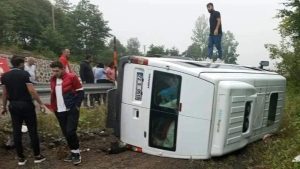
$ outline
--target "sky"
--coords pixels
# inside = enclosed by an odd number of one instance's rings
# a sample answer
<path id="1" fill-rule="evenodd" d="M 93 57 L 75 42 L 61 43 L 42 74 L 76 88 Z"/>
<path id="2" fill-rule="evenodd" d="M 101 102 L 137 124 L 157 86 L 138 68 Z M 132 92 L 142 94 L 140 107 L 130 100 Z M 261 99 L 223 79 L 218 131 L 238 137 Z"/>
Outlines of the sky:
<path id="1" fill-rule="evenodd" d="M 124 46 L 129 38 L 137 37 L 141 44 L 141 51 L 143 51 L 143 46 L 149 47 L 150 44 L 159 45 L 163 45 L 167 48 L 176 47 L 181 52 L 185 51 L 188 46 L 192 44 L 192 31 L 195 27 L 195 23 L 198 17 L 204 14 L 208 19 L 209 15 L 206 8 L 206 4 L 211 1 L 214 5 L 215 9 L 221 13 L 223 31 L 228 31 L 232 32 L 239 43 L 237 48 L 238 58 L 237 64 L 257 66 L 261 60 L 265 60 L 270 61 L 269 56 L 269 52 L 264 48 L 264 44 L 278 44 L 281 38 L 279 33 L 276 29 L 280 21 L 274 17 L 278 14 L 278 9 L 282 9 L 284 5 L 280 4 L 285 0 L 253 0 L 249 1 L 237 0 L 171 0 L 89 0 L 93 4 L 98 5 L 99 9 L 103 14 L 104 20 L 108 21 L 108 26 L 113 30 L 110 32 L 118 38 Z M 73 4 L 77 4 L 80 0 L 68 0 Z M 271 68 L 273 67 L 274 61 L 271 61 Z"/>

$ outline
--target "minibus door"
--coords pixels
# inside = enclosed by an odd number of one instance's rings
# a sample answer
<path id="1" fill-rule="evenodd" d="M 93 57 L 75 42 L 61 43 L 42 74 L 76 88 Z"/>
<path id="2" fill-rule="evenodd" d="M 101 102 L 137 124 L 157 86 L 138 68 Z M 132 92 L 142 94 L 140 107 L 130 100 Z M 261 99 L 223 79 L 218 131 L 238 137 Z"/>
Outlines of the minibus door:
<path id="1" fill-rule="evenodd" d="M 153 70 L 153 79 L 151 99 L 150 109 L 149 132 L 149 146 L 152 147 L 172 151 L 176 151 L 177 124 L 178 122 L 178 114 L 180 106 L 180 94 L 182 77 L 178 75 L 161 71 Z"/>

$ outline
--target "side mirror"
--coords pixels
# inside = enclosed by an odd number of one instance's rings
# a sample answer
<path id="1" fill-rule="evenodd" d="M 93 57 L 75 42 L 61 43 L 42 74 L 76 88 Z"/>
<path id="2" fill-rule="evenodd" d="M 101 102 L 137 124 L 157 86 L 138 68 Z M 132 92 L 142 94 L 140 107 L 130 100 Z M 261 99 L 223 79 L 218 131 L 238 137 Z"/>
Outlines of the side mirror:
<path id="1" fill-rule="evenodd" d="M 258 64 L 260 64 L 259 68 L 262 69 L 263 69 L 264 66 L 269 66 L 269 61 L 262 61 Z"/>

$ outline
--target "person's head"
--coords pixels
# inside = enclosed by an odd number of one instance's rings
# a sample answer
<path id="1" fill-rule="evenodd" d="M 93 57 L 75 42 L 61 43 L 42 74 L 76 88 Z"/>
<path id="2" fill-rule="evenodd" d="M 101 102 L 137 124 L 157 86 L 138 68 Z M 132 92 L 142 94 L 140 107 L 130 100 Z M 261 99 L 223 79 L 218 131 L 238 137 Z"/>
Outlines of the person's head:
<path id="1" fill-rule="evenodd" d="M 35 64 L 35 59 L 32 57 L 28 57 L 27 60 L 28 65 L 31 66 Z"/>
<path id="2" fill-rule="evenodd" d="M 108 66 L 108 67 L 113 68 L 114 68 L 114 62 L 111 62 Z"/>
<path id="3" fill-rule="evenodd" d="M 213 3 L 208 3 L 207 5 L 207 9 L 210 14 L 214 9 L 214 7 Z"/>
<path id="4" fill-rule="evenodd" d="M 66 49 L 63 50 L 63 55 L 65 55 L 68 59 L 70 56 L 70 50 L 66 48 Z"/>
<path id="5" fill-rule="evenodd" d="M 58 61 L 55 61 L 50 64 L 50 68 L 52 69 L 53 76 L 57 76 L 55 77 L 60 78 L 63 74 L 65 71 L 64 67 L 62 63 Z"/>
<path id="6" fill-rule="evenodd" d="M 97 66 L 97 68 L 104 68 L 104 64 L 102 63 L 98 63 Z"/>
<path id="7" fill-rule="evenodd" d="M 169 86 L 173 86 L 173 87 L 178 85 L 178 78 L 174 77 L 170 78 L 167 82 L 167 83 Z"/>
<path id="8" fill-rule="evenodd" d="M 24 69 L 24 65 L 25 59 L 23 56 L 16 55 L 13 55 L 12 59 L 11 57 L 11 63 L 14 69 L 15 68 Z"/>
<path id="9" fill-rule="evenodd" d="M 92 58 L 93 59 L 91 55 L 86 55 L 85 58 L 86 61 L 91 62 L 92 62 Z"/>

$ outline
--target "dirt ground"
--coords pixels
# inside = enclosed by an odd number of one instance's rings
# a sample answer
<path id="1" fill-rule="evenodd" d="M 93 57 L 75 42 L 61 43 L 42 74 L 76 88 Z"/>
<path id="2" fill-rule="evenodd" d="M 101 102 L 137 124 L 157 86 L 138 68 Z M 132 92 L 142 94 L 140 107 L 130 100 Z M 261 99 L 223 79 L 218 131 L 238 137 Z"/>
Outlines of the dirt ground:
<path id="1" fill-rule="evenodd" d="M 47 160 L 40 164 L 34 164 L 32 156 L 30 156 L 32 151 L 29 147 L 29 139 L 27 135 L 23 136 L 24 148 L 28 161 L 26 165 L 21 167 L 17 166 L 16 154 L 14 149 L 8 150 L 2 146 L 0 149 L 0 169 L 13 169 L 17 168 L 24 169 L 69 169 L 73 168 L 88 169 L 119 169 L 123 168 L 134 169 L 184 169 L 204 169 L 208 168 L 217 169 L 263 169 L 267 168 L 259 164 L 259 158 L 251 156 L 251 147 L 257 143 L 255 143 L 243 149 L 228 155 L 222 156 L 224 157 L 213 158 L 209 160 L 188 160 L 176 159 L 154 156 L 127 150 L 118 154 L 109 154 L 102 149 L 110 147 L 110 142 L 115 140 L 114 137 L 108 135 L 104 136 L 94 134 L 90 135 L 80 135 L 82 155 L 82 162 L 80 165 L 76 166 L 70 163 L 64 162 L 62 160 L 67 153 L 67 149 L 65 147 L 65 143 L 61 142 L 61 144 L 56 145 L 42 140 L 52 140 L 50 139 L 41 139 L 41 151 L 46 156 Z"/>

